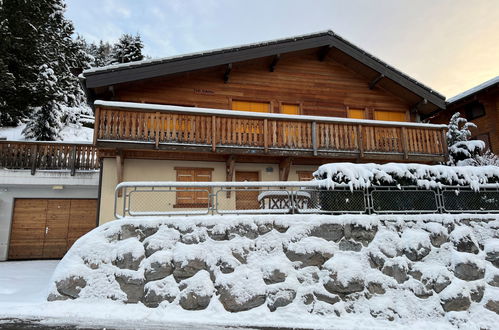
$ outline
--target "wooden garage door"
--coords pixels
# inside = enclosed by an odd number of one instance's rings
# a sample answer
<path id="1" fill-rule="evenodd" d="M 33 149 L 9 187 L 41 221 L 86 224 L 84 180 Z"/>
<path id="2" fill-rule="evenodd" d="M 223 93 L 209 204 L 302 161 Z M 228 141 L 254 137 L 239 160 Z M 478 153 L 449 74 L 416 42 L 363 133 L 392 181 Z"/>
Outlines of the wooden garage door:
<path id="1" fill-rule="evenodd" d="M 8 259 L 61 258 L 78 238 L 94 228 L 96 224 L 97 200 L 91 199 L 17 199 L 15 200 Z"/>

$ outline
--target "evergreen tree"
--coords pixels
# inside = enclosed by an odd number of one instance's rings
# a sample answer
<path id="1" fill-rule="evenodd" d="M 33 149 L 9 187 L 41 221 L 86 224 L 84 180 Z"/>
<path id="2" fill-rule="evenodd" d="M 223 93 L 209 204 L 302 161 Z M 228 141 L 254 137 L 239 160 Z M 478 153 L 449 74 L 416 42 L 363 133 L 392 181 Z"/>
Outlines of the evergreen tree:
<path id="1" fill-rule="evenodd" d="M 36 1 L 11 0 L 0 2 L 0 78 L 0 125 L 18 125 L 20 121 L 29 118 L 29 123 L 26 132 L 30 137 L 38 139 L 54 139 L 57 135 L 54 130 L 60 129 L 60 123 L 54 123 L 53 118 L 64 120 L 75 118 L 75 114 L 82 111 L 81 107 L 85 102 L 85 95 L 74 73 L 74 69 L 84 67 L 89 59 L 84 50 L 81 40 L 73 40 L 74 29 L 72 23 L 64 18 L 65 6 L 63 0 L 42 0 Z M 53 116 L 43 117 L 41 113 L 48 113 L 50 109 L 54 112 Z M 44 79 L 52 79 L 44 84 L 40 80 Z M 83 108 L 83 112 L 88 112 L 88 108 Z M 41 129 L 31 129 L 38 126 Z M 41 128 L 45 126 L 46 132 Z"/>
<path id="2" fill-rule="evenodd" d="M 56 101 L 61 98 L 57 85 L 58 81 L 54 71 L 46 65 L 42 65 L 37 82 L 37 89 L 44 92 L 44 96 L 46 99 L 42 106 L 35 109 L 31 119 L 27 124 L 23 132 L 26 137 L 44 141 L 51 141 L 56 139 L 62 126 L 61 119 L 62 115 L 63 115 L 60 103 Z"/>
<path id="3" fill-rule="evenodd" d="M 475 124 L 467 121 L 467 119 L 462 117 L 458 111 L 451 118 L 448 125 L 448 130 L 446 135 L 449 154 L 449 158 L 448 165 L 476 165 L 476 160 L 481 154 L 485 147 L 485 143 L 480 140 L 468 140 L 471 136 L 470 128 L 476 128 Z"/>
<path id="4" fill-rule="evenodd" d="M 133 36 L 129 34 L 123 34 L 113 48 L 112 57 L 112 63 L 127 63 L 135 61 L 141 61 L 144 57 L 142 53 L 143 44 L 141 40 L 140 35 Z"/>

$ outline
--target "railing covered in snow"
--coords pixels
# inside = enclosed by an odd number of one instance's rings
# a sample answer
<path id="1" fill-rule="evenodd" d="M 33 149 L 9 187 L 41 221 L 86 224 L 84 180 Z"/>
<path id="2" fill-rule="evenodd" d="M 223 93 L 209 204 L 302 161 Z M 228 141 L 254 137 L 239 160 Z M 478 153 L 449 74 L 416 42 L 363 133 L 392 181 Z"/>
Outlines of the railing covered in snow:
<path id="1" fill-rule="evenodd" d="M 225 110 L 121 102 L 95 101 L 96 115 L 94 142 L 99 146 L 116 146 L 116 143 L 135 143 L 134 148 L 181 149 L 212 151 L 230 150 L 240 152 L 270 154 L 290 154 L 314 156 L 401 159 L 429 161 L 438 161 L 446 158 L 445 126 L 417 123 L 391 122 L 328 117 L 292 115 Z"/>
<path id="2" fill-rule="evenodd" d="M 10 141 L 0 140 L 0 168 L 30 170 L 33 176 L 37 170 L 69 170 L 72 176 L 77 171 L 84 171 L 99 170 L 99 164 L 97 150 L 91 143 L 77 143 L 43 142 Z"/>
<path id="3" fill-rule="evenodd" d="M 499 213 L 499 185 L 495 184 L 482 185 L 479 190 L 466 186 L 439 186 L 432 189 L 414 186 L 372 186 L 368 188 L 353 189 L 345 184 L 335 185 L 334 189 L 326 189 L 320 181 L 298 182 L 283 181 L 279 182 L 125 182 L 118 184 L 115 193 L 115 217 L 120 218 L 126 216 L 156 216 L 234 214 L 403 214 L 458 213 Z"/>

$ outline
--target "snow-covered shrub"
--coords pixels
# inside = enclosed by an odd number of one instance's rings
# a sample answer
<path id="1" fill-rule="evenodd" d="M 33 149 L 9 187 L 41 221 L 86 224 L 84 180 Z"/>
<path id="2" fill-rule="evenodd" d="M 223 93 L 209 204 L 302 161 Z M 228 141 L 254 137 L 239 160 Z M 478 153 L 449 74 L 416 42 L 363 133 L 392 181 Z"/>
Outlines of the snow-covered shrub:
<path id="1" fill-rule="evenodd" d="M 474 123 L 468 122 L 466 118 L 461 117 L 460 113 L 456 112 L 451 118 L 448 125 L 448 130 L 446 135 L 449 155 L 449 159 L 447 164 L 453 166 L 457 165 L 462 166 L 468 166 L 494 165 L 498 164 L 487 163 L 487 159 L 491 159 L 490 154 L 484 158 L 482 155 L 485 149 L 485 143 L 480 140 L 469 140 L 472 135 L 470 129 L 478 127 Z"/>
<path id="2" fill-rule="evenodd" d="M 346 184 L 352 189 L 364 189 L 373 186 L 402 186 L 406 185 L 417 186 L 428 188 L 435 188 L 441 185 L 450 185 L 469 186 L 474 189 L 479 189 L 480 184 L 493 183 L 499 183 L 499 168 L 495 166 L 484 166 L 480 167 L 413 164 L 390 163 L 384 164 L 375 164 L 331 163 L 322 165 L 313 175 L 318 179 L 323 181 L 317 182 L 327 188 L 333 189 L 337 185 Z"/>

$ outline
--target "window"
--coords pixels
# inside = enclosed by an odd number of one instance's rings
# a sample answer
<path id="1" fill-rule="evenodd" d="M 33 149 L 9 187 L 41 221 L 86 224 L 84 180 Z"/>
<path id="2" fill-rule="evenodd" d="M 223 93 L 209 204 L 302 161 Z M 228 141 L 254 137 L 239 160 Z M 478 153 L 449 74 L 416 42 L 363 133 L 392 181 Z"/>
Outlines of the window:
<path id="1" fill-rule="evenodd" d="M 173 207 L 207 207 L 209 202 L 208 193 L 208 189 L 204 188 L 178 188 L 176 195 L 176 205 Z M 182 168 L 176 167 L 176 181 L 181 182 L 195 182 L 212 181 L 212 173 L 213 169 L 207 168 Z"/>
<path id="2" fill-rule="evenodd" d="M 297 104 L 284 104 L 284 102 L 281 106 L 281 113 L 286 114 L 295 115 L 299 115 L 300 113 L 300 106 Z"/>
<path id="3" fill-rule="evenodd" d="M 243 101 L 233 100 L 232 103 L 232 109 L 235 110 L 243 111 L 262 112 L 270 112 L 270 103 L 268 102 L 263 102 Z"/>
<path id="4" fill-rule="evenodd" d="M 472 120 L 485 115 L 485 108 L 483 104 L 477 101 L 476 101 L 466 105 L 465 110 L 465 115 L 468 120 Z"/>
<path id="5" fill-rule="evenodd" d="M 315 178 L 313 176 L 313 171 L 297 171 L 298 177 L 298 181 L 309 181 Z"/>
<path id="6" fill-rule="evenodd" d="M 361 119 L 366 119 L 366 111 L 363 109 L 350 109 L 350 107 L 347 111 L 348 115 L 348 118 Z"/>
<path id="7" fill-rule="evenodd" d="M 406 112 L 396 111 L 391 111 L 375 110 L 374 113 L 374 120 L 393 121 L 404 122 L 408 121 L 407 118 Z"/>

